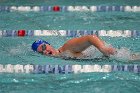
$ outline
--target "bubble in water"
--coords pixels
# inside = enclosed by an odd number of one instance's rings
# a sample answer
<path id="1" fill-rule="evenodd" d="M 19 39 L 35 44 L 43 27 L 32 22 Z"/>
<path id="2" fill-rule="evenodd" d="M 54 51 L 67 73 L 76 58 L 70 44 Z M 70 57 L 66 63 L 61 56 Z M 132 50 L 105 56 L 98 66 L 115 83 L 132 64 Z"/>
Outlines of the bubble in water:
<path id="1" fill-rule="evenodd" d="M 12 80 L 16 83 L 20 82 L 18 80 L 14 79 Z"/>

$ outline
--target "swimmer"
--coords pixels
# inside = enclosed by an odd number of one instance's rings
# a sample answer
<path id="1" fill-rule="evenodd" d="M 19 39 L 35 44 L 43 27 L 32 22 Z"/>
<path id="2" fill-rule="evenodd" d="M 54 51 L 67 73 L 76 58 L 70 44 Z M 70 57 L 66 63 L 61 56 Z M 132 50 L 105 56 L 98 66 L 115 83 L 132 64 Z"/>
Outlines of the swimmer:
<path id="1" fill-rule="evenodd" d="M 93 45 L 95 47 L 105 56 L 107 56 L 114 55 L 115 51 L 115 48 L 111 47 L 109 47 L 105 46 L 104 40 L 103 42 L 99 37 L 98 37 L 95 35 L 88 35 L 84 36 L 75 38 L 73 38 L 69 40 L 62 46 L 58 49 L 54 49 L 48 42 L 43 40 L 39 40 L 35 41 L 32 45 L 32 50 L 36 52 L 40 53 L 44 55 L 56 57 L 61 57 L 63 53 L 68 52 L 71 54 L 72 58 L 84 57 L 82 52 L 88 48 L 89 47 Z"/>

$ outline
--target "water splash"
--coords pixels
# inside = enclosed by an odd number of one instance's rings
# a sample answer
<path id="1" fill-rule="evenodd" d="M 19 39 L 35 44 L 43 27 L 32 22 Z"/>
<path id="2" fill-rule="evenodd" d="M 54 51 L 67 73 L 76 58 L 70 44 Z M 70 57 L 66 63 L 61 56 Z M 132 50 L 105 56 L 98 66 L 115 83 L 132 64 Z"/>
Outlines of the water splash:
<path id="1" fill-rule="evenodd" d="M 73 59 L 91 59 L 100 58 L 104 55 L 96 48 L 97 47 L 91 46 L 89 47 L 85 50 L 83 51 L 81 56 L 77 57 L 74 57 L 72 53 L 70 51 L 66 51 L 63 53 L 61 53 L 61 57 L 65 59 L 73 58 L 71 59 L 75 58 Z"/>
<path id="2" fill-rule="evenodd" d="M 131 54 L 132 54 L 130 50 L 130 49 L 123 47 L 119 49 L 116 49 L 116 51 L 115 55 L 109 56 L 112 58 L 110 59 L 115 59 L 119 61 L 128 62 L 130 59 L 131 61 Z"/>
<path id="3" fill-rule="evenodd" d="M 9 53 L 11 55 L 16 55 L 23 54 L 25 55 L 30 51 L 32 50 L 28 47 L 31 45 L 23 43 L 17 46 L 13 47 L 10 48 Z"/>
<path id="4" fill-rule="evenodd" d="M 106 59 L 102 56 L 104 55 L 96 48 L 97 47 L 91 46 L 90 47 L 86 49 L 86 50 L 82 52 L 83 55 L 79 57 L 76 57 L 76 58 L 71 54 L 73 53 L 71 53 L 68 51 L 67 50 L 64 54 L 63 52 L 61 56 L 63 56 L 64 59 L 70 59 L 70 58 L 74 59 L 72 58 L 77 59 Z M 116 51 L 115 55 L 111 55 L 109 59 L 111 60 L 115 60 L 123 62 L 127 62 L 132 61 L 132 54 L 133 54 L 130 49 L 123 47 L 119 49 L 116 49 Z"/>

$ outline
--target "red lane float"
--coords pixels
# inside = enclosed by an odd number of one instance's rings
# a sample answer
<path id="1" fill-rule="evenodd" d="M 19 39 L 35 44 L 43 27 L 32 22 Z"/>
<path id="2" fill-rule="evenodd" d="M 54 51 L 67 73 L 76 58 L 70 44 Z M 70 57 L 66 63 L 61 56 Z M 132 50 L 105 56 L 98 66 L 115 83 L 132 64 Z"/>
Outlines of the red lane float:
<path id="1" fill-rule="evenodd" d="M 26 31 L 24 30 L 18 30 L 17 35 L 20 37 L 24 37 L 26 35 Z"/>
<path id="2" fill-rule="evenodd" d="M 54 6 L 53 9 L 54 12 L 56 12 L 60 11 L 60 7 L 58 6 Z"/>

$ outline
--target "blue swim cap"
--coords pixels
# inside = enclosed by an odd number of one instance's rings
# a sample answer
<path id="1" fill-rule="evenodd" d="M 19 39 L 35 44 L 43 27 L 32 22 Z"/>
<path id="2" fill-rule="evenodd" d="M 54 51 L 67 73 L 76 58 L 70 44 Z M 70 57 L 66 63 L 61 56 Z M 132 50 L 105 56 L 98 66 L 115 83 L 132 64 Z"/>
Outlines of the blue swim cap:
<path id="1" fill-rule="evenodd" d="M 32 44 L 32 49 L 33 51 L 37 51 L 38 46 L 44 43 L 47 44 L 51 45 L 46 41 L 42 40 L 38 40 L 36 41 Z"/>

